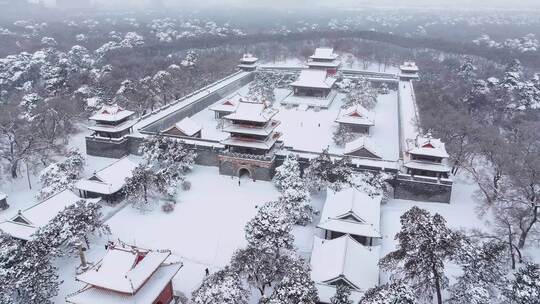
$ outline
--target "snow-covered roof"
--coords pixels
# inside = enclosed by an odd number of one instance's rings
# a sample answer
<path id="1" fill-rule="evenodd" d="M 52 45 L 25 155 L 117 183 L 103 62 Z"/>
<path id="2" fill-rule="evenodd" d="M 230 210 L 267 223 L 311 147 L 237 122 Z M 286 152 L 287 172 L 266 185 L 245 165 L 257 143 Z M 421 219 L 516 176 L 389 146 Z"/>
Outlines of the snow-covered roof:
<path id="1" fill-rule="evenodd" d="M 183 265 L 179 262 L 169 262 L 171 255 L 171 251 L 158 251 L 143 249 L 121 243 L 110 245 L 103 259 L 86 271 L 77 276 L 77 280 L 89 284 L 81 290 L 67 297 L 66 301 L 70 303 L 85 304 L 95 303 L 106 304 L 126 304 L 153 303 Z"/>
<path id="2" fill-rule="evenodd" d="M 329 189 L 323 209 L 318 227 L 327 230 L 361 236 L 370 237 L 381 237 L 380 230 L 380 212 L 381 196 L 372 197 L 365 193 L 353 188 L 348 188 L 338 192 L 335 192 Z"/>
<path id="3" fill-rule="evenodd" d="M 400 70 L 408 72 L 418 72 L 419 70 L 415 62 L 409 61 L 405 61 L 403 65 L 400 66 Z"/>
<path id="4" fill-rule="evenodd" d="M 233 95 L 228 97 L 224 100 L 222 100 L 215 104 L 209 107 L 209 109 L 213 111 L 231 113 L 235 112 L 240 102 L 243 98 L 239 93 Z"/>
<path id="5" fill-rule="evenodd" d="M 336 68 L 341 64 L 337 61 L 329 61 L 331 62 L 321 61 L 309 60 L 307 64 L 308 66 L 313 67 L 333 68 Z"/>
<path id="6" fill-rule="evenodd" d="M 42 227 L 49 223 L 56 215 L 67 207 L 74 204 L 82 199 L 76 195 L 71 191 L 66 189 L 53 195 L 42 201 L 26 209 L 19 212 L 8 221 L 0 223 L 0 229 L 16 238 L 24 240 L 30 240 L 32 235 L 41 227 Z M 87 200 L 88 201 L 96 201 L 100 199 Z"/>
<path id="7" fill-rule="evenodd" d="M 297 80 L 292 83 L 291 82 L 291 86 L 296 87 L 303 87 L 316 88 L 331 89 L 337 79 L 331 77 L 327 77 L 327 71 L 323 70 L 305 69 L 307 70 L 302 70 Z"/>
<path id="8" fill-rule="evenodd" d="M 430 134 L 426 136 L 417 136 L 415 140 L 408 140 L 407 144 L 409 145 L 408 153 L 417 155 L 432 156 L 432 157 L 445 158 L 449 157 L 449 156 L 446 150 L 445 145 L 440 139 L 432 138 Z"/>
<path id="9" fill-rule="evenodd" d="M 121 245 L 111 245 L 102 260 L 85 272 L 77 276 L 77 280 L 93 286 L 123 293 L 132 294 L 136 293 L 144 284 L 165 261 L 171 255 L 171 251 L 157 251 L 147 250 Z"/>
<path id="10" fill-rule="evenodd" d="M 22 240 L 32 240 L 32 235 L 36 232 L 38 228 L 34 226 L 18 222 L 10 221 L 7 221 L 0 223 L 0 230 L 10 235 L 15 238 Z"/>
<path id="11" fill-rule="evenodd" d="M 445 164 L 441 163 L 438 163 L 421 161 L 411 160 L 413 161 L 408 161 L 404 163 L 404 167 L 412 169 L 424 170 L 425 171 L 440 172 L 444 173 L 449 172 L 451 171 L 450 167 Z"/>
<path id="12" fill-rule="evenodd" d="M 258 58 L 253 56 L 252 54 L 248 53 L 247 53 L 243 55 L 243 56 L 240 60 L 241 63 L 255 63 L 258 59 Z"/>
<path id="13" fill-rule="evenodd" d="M 75 184 L 75 188 L 82 190 L 105 195 L 109 195 L 117 192 L 122 189 L 125 184 L 125 179 L 132 176 L 132 172 L 139 163 L 132 156 L 126 156 L 95 173 L 90 179 L 84 179 L 80 180 Z"/>
<path id="14" fill-rule="evenodd" d="M 335 54 L 333 48 L 316 48 L 314 54 L 309 58 L 313 59 L 332 60 L 336 59 L 338 56 L 339 55 Z"/>
<path id="15" fill-rule="evenodd" d="M 178 264 L 173 264 L 160 266 L 156 272 L 152 276 L 135 295 L 129 295 L 94 287 L 89 285 L 82 290 L 66 298 L 66 303 L 83 304 L 129 304 L 152 303 L 157 299 L 161 292 L 165 287 L 179 271 L 182 265 L 177 263 Z"/>
<path id="16" fill-rule="evenodd" d="M 272 120 L 269 124 L 261 128 L 256 128 L 251 126 L 247 126 L 239 124 L 231 124 L 223 128 L 223 132 L 234 133 L 248 134 L 253 135 L 268 136 L 279 126 L 280 122 L 276 120 Z"/>
<path id="17" fill-rule="evenodd" d="M 201 131 L 202 129 L 202 125 L 189 117 L 186 117 L 179 122 L 176 123 L 176 124 L 165 130 L 163 132 L 167 133 L 169 131 L 175 128 L 187 136 L 192 136 Z"/>
<path id="18" fill-rule="evenodd" d="M 378 158 L 382 159 L 382 152 L 381 154 L 382 149 L 378 146 L 374 142 L 370 137 L 364 136 L 362 136 L 350 142 L 346 143 L 344 150 L 344 154 L 348 155 L 360 150 L 364 149 L 366 150 Z"/>
<path id="19" fill-rule="evenodd" d="M 7 195 L 5 193 L 1 192 L 0 193 L 0 200 L 6 199 L 7 197 Z"/>
<path id="20" fill-rule="evenodd" d="M 372 112 L 360 105 L 354 105 L 347 108 L 341 110 L 337 117 L 336 122 L 341 123 L 359 125 L 372 126 L 375 124 L 373 116 L 374 116 Z"/>
<path id="21" fill-rule="evenodd" d="M 277 114 L 278 110 L 268 107 L 263 103 L 247 102 L 240 102 L 235 112 L 225 116 L 224 118 L 231 120 L 237 120 L 257 122 L 268 122 L 271 118 Z"/>
<path id="22" fill-rule="evenodd" d="M 259 149 L 267 150 L 271 148 L 275 143 L 279 137 L 279 133 L 275 133 L 278 135 L 276 137 L 272 137 L 265 141 L 253 140 L 246 140 L 240 139 L 236 137 L 230 137 L 220 142 L 223 143 L 221 144 L 232 146 L 252 148 Z"/>
<path id="23" fill-rule="evenodd" d="M 380 247 L 366 247 L 361 244 L 348 235 L 344 235 L 340 237 L 332 240 L 325 240 L 315 236 L 314 241 L 313 249 L 310 262 L 312 269 L 311 276 L 314 282 L 323 284 L 332 285 L 340 282 L 341 280 L 349 284 L 352 289 L 359 291 L 365 291 L 378 285 L 379 283 L 379 267 Z"/>
<path id="24" fill-rule="evenodd" d="M 134 114 L 133 111 L 126 110 L 117 105 L 105 105 L 92 116 L 88 119 L 99 121 L 110 121 L 108 122 L 118 121 L 126 118 Z"/>
<path id="25" fill-rule="evenodd" d="M 118 125 L 107 125 L 103 124 L 91 125 L 87 126 L 87 128 L 94 131 L 103 132 L 121 132 L 126 130 L 132 127 L 136 122 L 135 120 L 129 120 L 131 121 L 126 121 Z"/>

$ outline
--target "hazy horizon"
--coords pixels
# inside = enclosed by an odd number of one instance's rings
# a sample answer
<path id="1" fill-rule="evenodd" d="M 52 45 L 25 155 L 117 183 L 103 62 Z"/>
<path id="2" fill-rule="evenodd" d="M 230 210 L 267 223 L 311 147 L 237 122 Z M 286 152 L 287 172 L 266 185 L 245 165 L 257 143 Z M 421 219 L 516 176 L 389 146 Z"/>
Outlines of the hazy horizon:
<path id="1" fill-rule="evenodd" d="M 514 1 L 502 0 L 477 0 L 472 3 L 468 0 L 410 0 L 405 2 L 398 0 L 337 0 L 333 1 L 319 0 L 274 0 L 270 3 L 266 0 L 159 0 L 70 0 L 70 5 L 76 6 L 75 2 L 85 3 L 92 2 L 99 8 L 125 8 L 129 9 L 144 8 L 152 8 L 158 3 L 169 6 L 187 7 L 185 6 L 207 7 L 216 6 L 220 7 L 224 6 L 254 8 L 268 7 L 273 9 L 302 8 L 323 8 L 327 7 L 349 9 L 368 7 L 401 8 L 434 8 L 457 9 L 512 9 L 516 10 L 535 9 L 540 9 L 540 1 L 536 0 L 518 0 Z M 57 0 L 42 0 L 43 3 L 49 6 L 54 6 Z M 39 0 L 32 0 L 29 2 L 39 2 Z"/>

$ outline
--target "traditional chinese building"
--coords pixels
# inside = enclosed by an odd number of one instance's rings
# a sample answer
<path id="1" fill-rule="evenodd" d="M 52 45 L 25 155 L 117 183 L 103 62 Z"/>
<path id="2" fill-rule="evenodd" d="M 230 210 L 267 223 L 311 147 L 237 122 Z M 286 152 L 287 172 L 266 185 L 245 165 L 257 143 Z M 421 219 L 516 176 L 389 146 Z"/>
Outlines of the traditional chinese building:
<path id="1" fill-rule="evenodd" d="M 335 192 L 329 189 L 318 227 L 324 230 L 326 239 L 334 239 L 345 235 L 349 235 L 361 244 L 368 246 L 372 246 L 376 243 L 376 239 L 381 239 L 380 228 L 380 212 L 381 196 L 376 196 L 372 197 L 365 193 L 353 188 L 349 188 L 338 192 Z"/>
<path id="2" fill-rule="evenodd" d="M 160 251 L 144 249 L 119 243 L 120 244 L 110 244 L 103 259 L 76 277 L 76 280 L 86 284 L 82 289 L 66 297 L 66 302 L 76 304 L 167 304 L 175 303 L 172 280 L 183 265 L 179 262 L 172 260 L 171 252 L 167 250 Z"/>
<path id="3" fill-rule="evenodd" d="M 244 98 L 239 94 L 235 94 L 233 95 L 228 97 L 209 107 L 209 109 L 215 113 L 215 118 L 218 119 L 222 118 L 227 115 L 231 114 L 235 112 L 240 102 L 244 100 Z"/>
<path id="4" fill-rule="evenodd" d="M 240 102 L 236 111 L 223 117 L 226 121 L 223 131 L 229 133 L 229 137 L 221 142 L 225 147 L 226 151 L 220 155 L 220 174 L 239 176 L 246 174 L 255 179 L 260 179 L 267 180 L 271 179 L 274 147 L 281 134 L 275 131 L 280 122 L 272 118 L 277 114 L 277 110 L 266 106 L 264 103 Z"/>
<path id="5" fill-rule="evenodd" d="M 405 61 L 404 64 L 400 66 L 400 72 L 399 77 L 401 81 L 415 80 L 419 79 L 419 69 L 416 65 L 415 62 L 409 61 Z"/>
<path id="6" fill-rule="evenodd" d="M 344 155 L 360 157 L 366 158 L 381 159 L 383 154 L 381 148 L 377 145 L 373 141 L 370 137 L 362 136 L 346 144 L 344 150 Z"/>
<path id="7" fill-rule="evenodd" d="M 310 69 L 319 69 L 327 71 L 330 74 L 335 74 L 340 66 L 340 62 L 338 60 L 338 55 L 334 53 L 333 48 L 316 48 L 314 53 L 310 58 L 307 63 Z"/>
<path id="8" fill-rule="evenodd" d="M 364 292 L 371 288 L 378 286 L 379 282 L 379 264 L 380 247 L 368 247 L 364 246 L 348 235 L 344 235 L 338 238 L 330 240 L 326 240 L 315 237 L 310 262 L 312 270 L 311 277 L 314 282 L 318 292 L 319 299 L 319 303 L 331 303 L 331 298 L 335 295 L 337 286 L 341 284 L 345 285 L 350 288 L 351 292 L 350 298 L 354 303 L 358 303 Z"/>
<path id="9" fill-rule="evenodd" d="M 369 134 L 370 127 L 374 126 L 375 122 L 373 113 L 369 111 L 360 105 L 354 105 L 350 107 L 341 110 L 336 120 L 335 121 L 341 125 L 346 127 L 352 132 L 356 133 Z"/>
<path id="10" fill-rule="evenodd" d="M 189 117 L 185 117 L 185 118 L 178 122 L 172 126 L 164 130 L 162 133 L 166 135 L 175 136 L 190 137 L 197 138 L 201 138 L 202 130 L 202 125 L 195 121 Z"/>
<path id="11" fill-rule="evenodd" d="M 87 127 L 94 132 L 92 136 L 114 139 L 122 138 L 124 136 L 131 133 L 131 129 L 135 122 L 136 121 L 129 119 L 134 115 L 133 111 L 126 110 L 116 105 L 112 105 L 108 106 L 103 106 L 99 111 L 89 118 L 90 120 L 95 122 L 95 124 Z"/>
<path id="12" fill-rule="evenodd" d="M 66 189 L 48 197 L 45 199 L 24 210 L 20 210 L 10 219 L 0 223 L 0 230 L 10 235 L 15 238 L 25 241 L 33 239 L 35 233 L 42 227 L 46 225 L 60 212 L 69 206 L 75 204 L 82 199 L 76 195 L 71 191 Z M 97 202 L 99 199 L 93 200 L 86 200 L 92 202 Z"/>
<path id="13" fill-rule="evenodd" d="M 123 191 L 126 181 L 126 179 L 132 177 L 132 173 L 139 163 L 130 156 L 126 156 L 96 172 L 89 179 L 82 179 L 76 182 L 74 187 L 78 190 L 80 197 L 85 198 L 101 198 L 110 203 L 116 202 L 124 197 Z"/>
<path id="14" fill-rule="evenodd" d="M 252 71 L 256 69 L 257 68 L 257 64 L 258 58 L 255 57 L 251 54 L 247 53 L 247 54 L 242 55 L 244 56 L 240 59 L 240 63 L 238 66 L 241 70 L 248 71 Z"/>
<path id="15" fill-rule="evenodd" d="M 310 69 L 306 70 L 302 70 L 297 80 L 290 84 L 292 88 L 295 96 L 316 97 L 321 98 L 325 98 L 329 95 L 336 80 L 336 79 L 332 77 L 328 77 L 326 71 L 322 70 L 315 70 Z"/>
<path id="16" fill-rule="evenodd" d="M 449 156 L 445 148 L 444 142 L 443 144 L 440 139 L 432 138 L 430 134 L 425 137 L 421 136 L 417 136 L 416 139 L 407 141 L 407 151 L 404 158 L 404 167 L 407 174 L 441 178 L 448 178 L 451 169 L 446 163 L 446 161 Z"/>

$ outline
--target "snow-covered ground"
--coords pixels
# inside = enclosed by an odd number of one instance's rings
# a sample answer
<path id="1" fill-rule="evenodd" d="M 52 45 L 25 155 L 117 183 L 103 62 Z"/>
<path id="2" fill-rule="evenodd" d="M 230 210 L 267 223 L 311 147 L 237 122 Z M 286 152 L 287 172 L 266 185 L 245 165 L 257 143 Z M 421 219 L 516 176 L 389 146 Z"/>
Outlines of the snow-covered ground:
<path id="1" fill-rule="evenodd" d="M 228 263 L 234 251 L 246 245 L 244 234 L 244 225 L 257 213 L 257 207 L 268 201 L 278 199 L 279 193 L 272 183 L 242 179 L 239 187 L 238 179 L 220 175 L 216 167 L 195 166 L 194 171 L 187 176 L 192 183 L 192 190 L 179 193 L 178 202 L 173 212 L 165 214 L 156 203 L 152 211 L 144 211 L 128 206 L 121 210 L 106 222 L 112 230 L 112 235 L 96 239 L 88 253 L 89 260 L 96 263 L 103 254 L 105 241 L 119 239 L 125 242 L 146 248 L 169 249 L 182 260 L 184 266 L 176 277 L 174 283 L 176 289 L 188 294 L 196 288 L 203 279 L 206 267 L 215 272 Z M 57 298 L 57 303 L 62 303 L 66 295 L 77 290 L 80 285 L 74 281 L 75 269 L 79 259 L 73 257 L 61 259 L 58 264 L 61 268 L 61 279 L 65 281 L 61 287 L 61 293 Z M 294 227 L 295 245 L 303 256 L 309 257 L 311 250 L 314 234 L 321 235 L 314 223 L 305 227 Z M 317 210 L 323 207 L 324 193 L 313 197 L 312 203 Z"/>
<path id="2" fill-rule="evenodd" d="M 398 85 L 399 85 L 399 110 L 401 129 L 401 144 L 404 152 L 405 151 L 406 143 L 406 139 L 415 139 L 419 132 L 418 127 L 418 112 L 416 103 L 414 95 L 414 91 L 413 87 L 412 82 L 408 81 L 400 81 Z"/>

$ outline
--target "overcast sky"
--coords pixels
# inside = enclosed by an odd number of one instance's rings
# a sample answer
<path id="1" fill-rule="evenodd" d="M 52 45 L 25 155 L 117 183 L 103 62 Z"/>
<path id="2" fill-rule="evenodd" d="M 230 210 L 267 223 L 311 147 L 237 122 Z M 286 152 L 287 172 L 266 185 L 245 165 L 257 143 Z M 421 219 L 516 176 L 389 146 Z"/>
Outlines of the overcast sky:
<path id="1" fill-rule="evenodd" d="M 160 1 L 169 5 L 173 4 L 177 5 L 218 6 L 228 5 L 233 6 L 255 6 L 259 7 L 263 6 L 275 8 L 299 8 L 303 7 L 307 8 L 322 7 L 327 6 L 349 8 L 359 8 L 368 6 L 387 7 L 423 7 L 432 8 L 436 7 L 449 8 L 461 8 L 468 9 L 472 8 L 477 9 L 485 8 L 524 9 L 531 8 L 540 9 L 540 0 L 92 0 L 98 2 L 105 6 L 110 6 L 131 8 L 136 7 L 151 7 L 156 1 Z M 48 4 L 55 3 L 55 0 L 44 0 Z M 70 0 L 73 1 L 87 1 L 85 0 Z"/>

